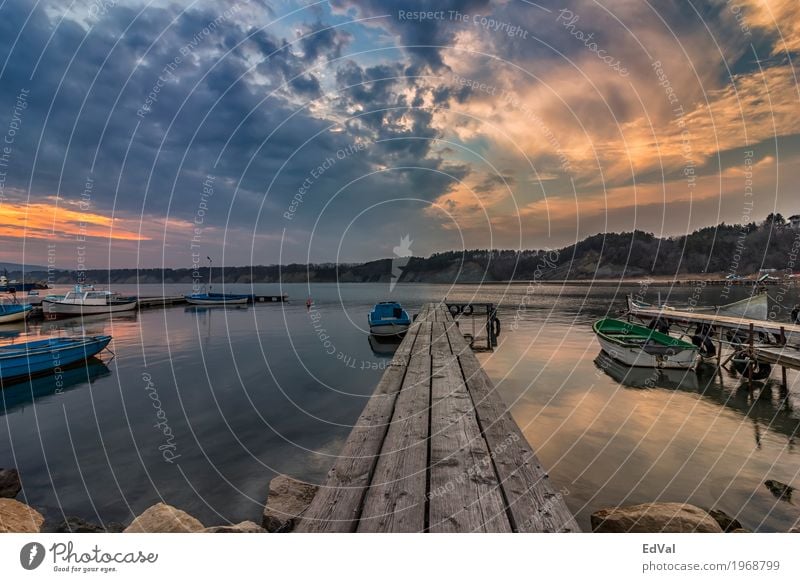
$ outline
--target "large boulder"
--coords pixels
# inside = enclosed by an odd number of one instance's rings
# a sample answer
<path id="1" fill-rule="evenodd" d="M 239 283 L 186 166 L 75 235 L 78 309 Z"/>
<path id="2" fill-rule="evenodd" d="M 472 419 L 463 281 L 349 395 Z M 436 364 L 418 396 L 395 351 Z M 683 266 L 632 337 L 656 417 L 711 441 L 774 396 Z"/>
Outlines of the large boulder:
<path id="1" fill-rule="evenodd" d="M 229 525 L 222 525 L 210 527 L 203 529 L 198 533 L 266 533 L 266 530 L 255 523 L 251 521 L 244 521 L 237 524 Z"/>
<path id="2" fill-rule="evenodd" d="M 270 481 L 268 496 L 262 519 L 262 526 L 270 533 L 289 532 L 296 528 L 302 515 L 310 504 L 319 488 L 318 486 L 299 481 L 285 475 L 278 475 Z"/>
<path id="3" fill-rule="evenodd" d="M 737 530 L 743 530 L 745 529 L 740 522 L 723 511 L 719 509 L 712 509 L 707 512 L 719 525 L 724 532 L 733 532 Z"/>
<path id="4" fill-rule="evenodd" d="M 603 509 L 596 512 L 591 515 L 592 530 L 596 532 L 609 533 L 656 533 L 660 532 L 669 533 L 683 533 L 687 532 L 710 533 L 720 533 L 724 531 L 709 513 L 693 505 L 681 503 L 648 503 L 640 505 Z"/>
<path id="5" fill-rule="evenodd" d="M 0 498 L 0 533 L 38 533 L 44 521 L 44 517 L 37 511 L 23 503 L 17 501 L 13 499 L 4 498 Z"/>
<path id="6" fill-rule="evenodd" d="M 141 514 L 125 529 L 123 533 L 179 533 L 196 532 L 205 528 L 200 521 L 183 511 L 164 503 L 157 503 L 146 510 Z"/>
<path id="7" fill-rule="evenodd" d="M 21 483 L 17 469 L 0 469 L 0 498 L 15 498 L 21 489 Z"/>

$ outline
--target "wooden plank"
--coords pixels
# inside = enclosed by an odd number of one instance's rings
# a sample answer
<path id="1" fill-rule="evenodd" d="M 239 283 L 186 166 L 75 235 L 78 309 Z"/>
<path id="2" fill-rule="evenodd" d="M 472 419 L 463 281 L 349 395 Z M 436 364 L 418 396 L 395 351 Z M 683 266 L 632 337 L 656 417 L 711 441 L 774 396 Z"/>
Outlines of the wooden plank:
<path id="1" fill-rule="evenodd" d="M 477 416 L 480 427 L 488 446 L 502 488 L 514 531 L 525 532 L 575 532 L 580 531 L 574 517 L 568 510 L 561 494 L 557 494 L 549 484 L 548 477 L 519 428 L 496 393 L 495 388 L 472 353 L 464 353 L 458 357 Z"/>
<path id="2" fill-rule="evenodd" d="M 432 328 L 433 323 L 424 320 L 420 325 L 418 336 L 414 344 L 413 349 L 413 354 L 429 354 L 430 352 Z"/>
<path id="3" fill-rule="evenodd" d="M 754 350 L 757 359 L 763 361 L 773 364 L 779 365 L 794 369 L 800 369 L 800 352 L 796 349 L 788 347 L 776 347 L 772 348 L 756 347 Z"/>
<path id="4" fill-rule="evenodd" d="M 407 371 L 410 352 L 416 342 L 420 326 L 415 325 L 410 328 L 393 359 L 387 367 L 377 387 L 349 436 L 343 449 L 329 473 L 326 482 L 317 493 L 297 528 L 298 532 L 350 532 L 355 531 L 365 492 L 373 473 L 392 418 L 396 399 Z"/>
<path id="5" fill-rule="evenodd" d="M 471 400 L 466 388 L 457 358 L 451 355 L 434 355 L 432 357 L 431 396 L 431 442 L 429 510 L 429 532 L 512 532 L 502 494 L 486 443 L 480 431 Z"/>
<path id="6" fill-rule="evenodd" d="M 442 322 L 437 322 L 432 324 L 432 333 L 430 351 L 431 355 L 451 355 L 452 353 L 447 335 L 446 323 Z"/>
<path id="7" fill-rule="evenodd" d="M 426 504 L 426 487 L 428 459 L 428 433 L 429 427 L 431 362 L 428 354 L 414 354 L 411 358 L 402 388 L 398 396 L 392 420 L 380 454 L 376 469 L 367 492 L 358 527 L 358 532 L 423 532 L 425 528 Z"/>
<path id="8" fill-rule="evenodd" d="M 678 310 L 651 308 L 634 308 L 629 311 L 633 315 L 647 319 L 661 318 L 665 320 L 687 324 L 703 324 L 719 326 L 729 329 L 742 331 L 748 330 L 751 323 L 755 332 L 779 335 L 782 328 L 786 328 L 787 324 L 778 322 L 723 315 L 707 314 Z M 800 332 L 790 330 L 786 333 L 787 343 L 794 345 L 800 345 Z"/>

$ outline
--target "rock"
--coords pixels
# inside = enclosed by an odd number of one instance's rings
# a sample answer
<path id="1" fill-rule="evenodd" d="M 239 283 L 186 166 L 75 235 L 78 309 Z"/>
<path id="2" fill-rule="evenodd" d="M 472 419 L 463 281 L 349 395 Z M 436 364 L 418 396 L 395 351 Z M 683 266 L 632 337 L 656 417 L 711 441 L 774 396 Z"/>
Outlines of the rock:
<path id="1" fill-rule="evenodd" d="M 237 524 L 229 525 L 224 525 L 209 527 L 202 530 L 198 533 L 268 533 L 265 529 L 259 526 L 255 523 L 251 521 L 244 521 Z"/>
<path id="2" fill-rule="evenodd" d="M 724 532 L 732 532 L 735 530 L 743 530 L 744 528 L 740 522 L 723 511 L 718 509 L 708 510 L 708 514 L 717 522 Z"/>
<path id="3" fill-rule="evenodd" d="M 15 498 L 21 489 L 21 483 L 17 469 L 0 469 L 0 498 Z"/>
<path id="4" fill-rule="evenodd" d="M 776 480 L 768 480 L 764 482 L 764 484 L 776 498 L 791 502 L 791 498 L 794 488 L 789 485 Z"/>
<path id="5" fill-rule="evenodd" d="M 137 517 L 133 521 L 124 531 L 124 533 L 173 533 L 196 532 L 204 529 L 203 524 L 187 513 L 164 503 L 157 503 L 146 510 Z"/>
<path id="6" fill-rule="evenodd" d="M 23 503 L 17 501 L 13 499 L 0 498 L 0 533 L 38 533 L 44 521 L 44 517 L 37 511 Z"/>
<path id="7" fill-rule="evenodd" d="M 78 517 L 68 517 L 60 522 L 50 521 L 46 522 L 41 531 L 47 533 L 117 533 L 121 532 L 126 528 L 121 524 L 111 522 L 101 525 L 84 520 Z"/>
<path id="8" fill-rule="evenodd" d="M 270 481 L 268 496 L 262 519 L 262 526 L 269 532 L 275 533 L 292 531 L 299 524 L 299 519 L 309 506 L 319 488 L 318 486 L 302 482 L 283 475 L 278 475 Z"/>
<path id="9" fill-rule="evenodd" d="M 647 503 L 639 505 L 599 510 L 591 515 L 592 530 L 596 532 L 609 533 L 655 533 L 659 532 L 670 533 L 692 532 L 707 533 L 719 533 L 723 531 L 719 524 L 705 511 L 693 505 L 681 503 Z"/>
<path id="10" fill-rule="evenodd" d="M 729 533 L 754 533 L 749 530 L 742 528 L 738 528 L 730 531 Z"/>

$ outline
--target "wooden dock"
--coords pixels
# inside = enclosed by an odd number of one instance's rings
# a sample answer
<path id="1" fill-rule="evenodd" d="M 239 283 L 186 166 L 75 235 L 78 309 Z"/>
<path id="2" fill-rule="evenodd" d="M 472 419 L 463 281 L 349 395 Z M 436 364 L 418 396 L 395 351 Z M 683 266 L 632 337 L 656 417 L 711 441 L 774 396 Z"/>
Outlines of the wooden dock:
<path id="1" fill-rule="evenodd" d="M 138 297 L 138 305 L 139 309 L 145 309 L 159 307 L 165 307 L 175 305 L 186 304 L 187 302 L 183 295 L 178 295 L 174 296 L 143 297 Z"/>
<path id="2" fill-rule="evenodd" d="M 298 525 L 298 532 L 573 532 L 580 530 L 564 502 L 563 497 L 553 489 L 545 472 L 444 305 L 430 303 L 424 307 L 406 335 L 352 431 L 331 471 Z"/>
<path id="3" fill-rule="evenodd" d="M 752 319 L 738 316 L 728 316 L 711 313 L 703 313 L 654 307 L 629 307 L 629 313 L 634 316 L 646 320 L 660 319 L 673 323 L 688 325 L 703 325 L 718 329 L 769 335 L 775 338 L 782 338 L 781 343 L 800 347 L 800 326 L 787 323 L 774 322 L 769 320 Z"/>

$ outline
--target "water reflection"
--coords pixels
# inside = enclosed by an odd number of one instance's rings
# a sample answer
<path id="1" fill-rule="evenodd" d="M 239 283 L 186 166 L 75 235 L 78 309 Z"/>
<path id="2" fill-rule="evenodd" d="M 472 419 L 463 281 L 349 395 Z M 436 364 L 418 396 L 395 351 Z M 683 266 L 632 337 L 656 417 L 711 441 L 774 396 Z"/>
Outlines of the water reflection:
<path id="1" fill-rule="evenodd" d="M 791 395 L 780 381 L 770 380 L 749 384 L 737 376 L 730 377 L 726 387 L 725 375 L 712 366 L 702 365 L 695 371 L 636 368 L 629 367 L 610 358 L 605 352 L 601 352 L 595 360 L 595 365 L 620 384 L 629 388 L 660 388 L 698 394 L 705 399 L 734 411 L 754 422 L 754 439 L 757 447 L 761 447 L 762 431 L 765 428 L 788 437 L 788 449 L 793 450 L 796 438 L 800 430 L 800 419 L 794 413 L 794 405 Z"/>
<path id="2" fill-rule="evenodd" d="M 60 394 L 91 383 L 95 380 L 110 375 L 111 371 L 105 363 L 96 357 L 91 357 L 87 361 L 63 369 L 58 372 L 30 379 L 25 379 L 12 385 L 7 385 L 0 393 L 6 415 L 18 409 L 23 409 L 31 403 L 41 404 L 50 397 Z"/>
<path id="3" fill-rule="evenodd" d="M 370 334 L 368 338 L 369 345 L 374 355 L 379 356 L 389 356 L 395 353 L 402 342 L 402 338 L 394 337 L 380 337 Z"/>

